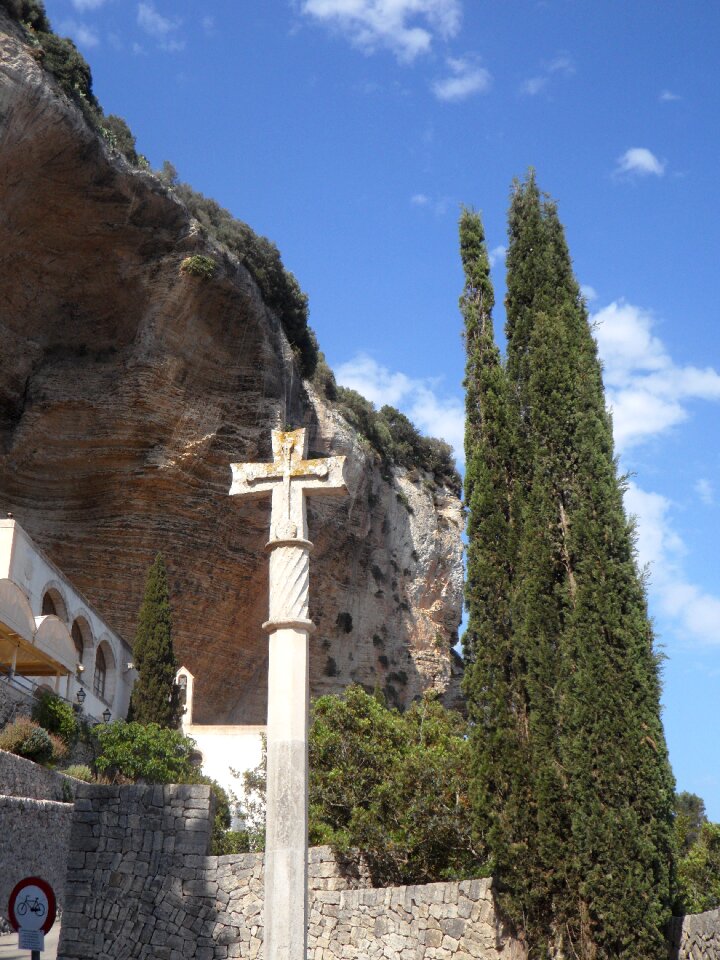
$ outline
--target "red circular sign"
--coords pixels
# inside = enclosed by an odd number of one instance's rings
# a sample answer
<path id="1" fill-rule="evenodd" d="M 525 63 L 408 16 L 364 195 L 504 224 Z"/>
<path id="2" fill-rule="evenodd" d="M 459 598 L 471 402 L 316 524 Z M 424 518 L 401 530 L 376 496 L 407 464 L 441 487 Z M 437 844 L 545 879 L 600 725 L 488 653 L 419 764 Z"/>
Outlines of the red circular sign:
<path id="1" fill-rule="evenodd" d="M 56 898 L 50 885 L 40 877 L 28 877 L 18 882 L 9 897 L 8 916 L 11 924 L 16 931 L 21 929 L 38 930 L 48 933 L 56 919 Z"/>

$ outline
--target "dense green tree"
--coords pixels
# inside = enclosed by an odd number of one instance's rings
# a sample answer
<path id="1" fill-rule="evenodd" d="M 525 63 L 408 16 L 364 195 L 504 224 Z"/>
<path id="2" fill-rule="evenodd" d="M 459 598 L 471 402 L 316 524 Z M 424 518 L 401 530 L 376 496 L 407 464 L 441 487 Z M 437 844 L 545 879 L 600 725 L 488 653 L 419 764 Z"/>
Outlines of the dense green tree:
<path id="1" fill-rule="evenodd" d="M 675 909 L 676 914 L 697 913 L 715 909 L 720 905 L 720 825 L 705 820 L 700 826 L 697 835 L 683 856 L 678 860 L 677 871 L 677 895 Z"/>
<path id="2" fill-rule="evenodd" d="M 350 686 L 342 697 L 324 696 L 315 701 L 310 738 L 310 838 L 312 843 L 329 843 L 339 852 L 361 849 L 378 885 L 427 882 L 451 877 L 479 875 L 483 862 L 472 842 L 467 791 L 469 751 L 466 726 L 460 714 L 447 710 L 429 694 L 404 713 L 393 710 L 358 686 Z"/>
<path id="3" fill-rule="evenodd" d="M 677 854 L 681 857 L 685 856 L 693 845 L 699 838 L 703 825 L 708 822 L 706 814 L 705 803 L 700 796 L 683 790 L 675 796 L 674 807 L 675 816 L 674 823 L 674 830 Z"/>
<path id="4" fill-rule="evenodd" d="M 530 885 L 532 865 L 528 840 L 533 824 L 528 775 L 530 770 L 524 663 L 516 647 L 510 611 L 510 598 L 516 560 L 519 518 L 514 503 L 517 415 L 511 400 L 507 375 L 495 342 L 492 318 L 494 296 L 482 222 L 478 213 L 464 209 L 460 219 L 460 252 L 466 281 L 459 304 L 463 315 L 466 362 L 465 500 L 468 511 L 468 541 L 465 598 L 468 611 L 468 626 L 463 641 L 466 665 L 464 687 L 471 722 L 472 818 L 476 843 L 489 851 L 492 868 L 508 890 Z M 499 894 L 501 901 L 506 896 L 501 887 Z"/>
<path id="5" fill-rule="evenodd" d="M 476 812 L 486 837 L 504 911 L 527 935 L 531 957 L 545 957 L 558 950 L 582 960 L 658 960 L 665 952 L 663 929 L 671 905 L 673 784 L 660 717 L 658 663 L 635 559 L 633 530 L 625 515 L 596 349 L 555 205 L 539 191 L 533 175 L 514 187 L 509 220 L 506 394 L 488 390 L 489 372 L 501 383 L 497 355 L 477 336 L 468 338 L 468 444 L 470 528 L 468 603 L 470 609 L 468 694 L 473 719 L 476 778 L 488 777 L 489 786 L 475 784 Z M 466 266 L 465 323 L 473 330 L 487 274 L 483 251 L 470 258 L 479 279 Z M 499 770 L 514 794 L 503 810 L 494 808 L 491 794 Z M 499 672 L 497 650 L 485 651 L 486 640 L 508 651 Z M 481 609 L 493 602 L 493 591 L 502 595 L 495 612 Z M 500 674 L 502 695 L 494 697 L 491 687 Z M 508 440 L 505 449 L 492 442 L 493 432 Z M 473 249 L 466 220 L 466 250 Z M 490 533 L 490 543 L 476 543 Z"/>
<path id="6" fill-rule="evenodd" d="M 128 719 L 144 724 L 155 723 L 167 728 L 177 728 L 181 717 L 180 690 L 175 679 L 178 668 L 172 644 L 172 627 L 167 574 L 163 556 L 159 553 L 148 571 L 143 602 L 140 610 L 133 651 L 134 661 L 138 676 L 132 691 Z"/>

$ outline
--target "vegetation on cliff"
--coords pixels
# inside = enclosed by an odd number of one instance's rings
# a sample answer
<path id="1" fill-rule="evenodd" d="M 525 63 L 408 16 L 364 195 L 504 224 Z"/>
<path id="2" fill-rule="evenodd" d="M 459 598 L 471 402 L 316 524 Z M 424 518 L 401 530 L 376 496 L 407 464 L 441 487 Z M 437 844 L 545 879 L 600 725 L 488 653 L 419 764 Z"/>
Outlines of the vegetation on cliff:
<path id="1" fill-rule="evenodd" d="M 177 664 L 172 643 L 172 627 L 167 574 L 162 554 L 158 554 L 148 572 L 143 602 L 141 606 L 133 649 L 133 655 L 138 677 L 133 686 L 127 720 L 145 724 L 157 724 L 161 727 L 175 729 L 179 726 L 182 709 L 180 701 L 180 688 L 176 682 Z"/>
<path id="2" fill-rule="evenodd" d="M 659 672 L 642 584 L 635 562 L 633 529 L 623 512 L 623 484 L 616 474 L 611 425 L 605 406 L 600 364 L 554 202 L 540 194 L 533 174 L 514 186 L 509 221 L 506 372 L 511 409 L 509 413 L 486 321 L 485 336 L 468 337 L 468 376 L 474 380 L 468 411 L 469 458 L 491 453 L 490 466 L 500 478 L 485 483 L 483 469 L 470 482 L 471 563 L 468 600 L 474 633 L 466 641 L 472 664 L 466 687 L 475 724 L 485 729 L 474 734 L 476 826 L 486 837 L 503 910 L 528 936 L 531 957 L 546 957 L 559 946 L 564 954 L 588 960 L 623 957 L 647 960 L 665 956 L 664 926 L 672 903 L 673 783 L 661 721 Z M 477 291 L 484 284 L 484 244 L 476 240 L 466 296 L 483 326 Z M 502 642 L 480 643 L 485 632 L 483 604 L 498 591 L 505 597 L 496 613 Z M 499 789 L 513 795 L 499 806 L 479 778 L 495 774 Z M 499 677 L 508 694 L 501 704 L 487 690 L 488 677 Z M 492 439 L 502 436 L 512 444 L 510 450 Z M 466 308 L 466 328 L 476 323 Z"/>
<path id="3" fill-rule="evenodd" d="M 416 469 L 431 474 L 435 483 L 447 486 L 459 496 L 461 484 L 450 445 L 441 440 L 422 436 L 408 418 L 394 407 L 385 404 L 378 412 L 371 402 L 352 389 L 334 386 L 335 407 L 355 430 L 364 437 L 379 455 L 384 464 L 397 464 L 411 470 Z"/>

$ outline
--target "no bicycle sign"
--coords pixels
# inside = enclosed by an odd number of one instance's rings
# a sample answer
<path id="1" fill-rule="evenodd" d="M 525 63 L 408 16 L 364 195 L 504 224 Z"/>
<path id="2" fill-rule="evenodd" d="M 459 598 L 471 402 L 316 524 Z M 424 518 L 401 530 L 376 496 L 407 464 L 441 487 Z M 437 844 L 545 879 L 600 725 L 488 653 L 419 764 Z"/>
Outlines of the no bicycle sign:
<path id="1" fill-rule="evenodd" d="M 56 912 L 56 900 L 53 890 L 46 881 L 38 877 L 28 877 L 16 884 L 9 898 L 8 915 L 10 922 L 19 935 L 18 947 L 36 952 L 44 950 L 44 936 L 51 928 L 55 920 Z"/>

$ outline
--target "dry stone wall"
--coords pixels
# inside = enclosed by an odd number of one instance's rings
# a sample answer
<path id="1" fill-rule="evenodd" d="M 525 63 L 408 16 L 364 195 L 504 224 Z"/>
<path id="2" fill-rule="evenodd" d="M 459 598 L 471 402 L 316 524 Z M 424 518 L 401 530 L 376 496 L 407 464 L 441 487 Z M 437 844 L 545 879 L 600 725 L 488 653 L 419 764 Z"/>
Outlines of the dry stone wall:
<path id="1" fill-rule="evenodd" d="M 29 876 L 42 876 L 54 889 L 61 910 L 65 903 L 65 879 L 73 808 L 71 804 L 45 800 L 0 796 L 0 916 L 6 921 L 9 895 L 18 881 Z"/>
<path id="2" fill-rule="evenodd" d="M 672 919 L 670 960 L 720 960 L 720 908 L 700 914 L 691 915 Z"/>
<path id="3" fill-rule="evenodd" d="M 0 795 L 72 803 L 79 781 L 61 774 L 8 752 L 0 750 Z"/>
<path id="4" fill-rule="evenodd" d="M 21 690 L 14 686 L 3 676 L 0 680 L 0 729 L 20 716 L 30 716 L 32 707 L 35 702 L 31 692 Z"/>
<path id="5" fill-rule="evenodd" d="M 206 786 L 124 787 L 79 786 L 72 829 L 59 960 L 125 960 L 131 958 L 219 960 L 263 957 L 263 855 L 208 856 L 213 799 Z M 517 960 L 524 956 L 521 945 L 511 940 L 496 921 L 489 879 L 381 889 L 370 889 L 368 873 L 352 862 L 337 861 L 328 847 L 310 850 L 309 874 L 310 902 L 308 960 L 350 960 L 378 957 L 412 960 L 467 960 L 471 958 Z"/>
<path id="6" fill-rule="evenodd" d="M 69 847 L 70 830 L 73 814 L 72 800 L 78 782 L 6 751 L 0 751 L 0 926 L 5 921 L 9 894 L 18 881 L 27 876 L 39 875 L 48 881 L 55 891 L 61 910 L 65 901 L 64 886 Z"/>

